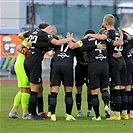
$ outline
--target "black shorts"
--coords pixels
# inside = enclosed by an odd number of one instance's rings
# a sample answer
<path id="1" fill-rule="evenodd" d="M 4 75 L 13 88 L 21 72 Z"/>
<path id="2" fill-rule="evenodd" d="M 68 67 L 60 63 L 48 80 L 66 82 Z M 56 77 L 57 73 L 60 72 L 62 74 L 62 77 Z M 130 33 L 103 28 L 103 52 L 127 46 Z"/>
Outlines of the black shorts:
<path id="1" fill-rule="evenodd" d="M 124 85 L 125 87 L 126 83 L 126 65 L 121 65 L 123 66 L 116 66 L 110 67 L 110 71 L 109 69 L 110 73 L 109 71 L 110 77 L 110 87 L 113 87 L 119 85 Z"/>
<path id="2" fill-rule="evenodd" d="M 73 79 L 74 81 L 73 76 L 73 68 L 69 67 L 61 66 L 54 66 L 53 68 L 52 66 L 51 73 L 51 86 L 60 86 L 62 80 L 62 84 L 65 86 L 69 86 L 73 87 Z"/>
<path id="3" fill-rule="evenodd" d="M 109 67 L 107 62 L 92 62 L 94 63 L 90 63 L 88 66 L 88 76 L 89 84 L 89 88 L 92 90 L 99 88 L 107 88 L 109 83 Z"/>
<path id="4" fill-rule="evenodd" d="M 126 62 L 127 72 L 126 81 L 126 85 L 131 85 L 132 83 L 132 62 Z"/>
<path id="5" fill-rule="evenodd" d="M 75 86 L 82 86 L 85 82 L 87 86 L 88 82 L 87 84 L 88 75 L 87 72 L 88 74 L 88 64 L 87 66 L 77 65 L 75 67 Z"/>
<path id="6" fill-rule="evenodd" d="M 42 73 L 42 69 L 41 62 L 34 62 L 34 64 L 30 62 L 27 60 L 25 60 L 24 65 L 25 71 L 29 80 L 29 82 L 36 84 L 38 84 L 42 83 L 42 76 L 41 78 Z"/>

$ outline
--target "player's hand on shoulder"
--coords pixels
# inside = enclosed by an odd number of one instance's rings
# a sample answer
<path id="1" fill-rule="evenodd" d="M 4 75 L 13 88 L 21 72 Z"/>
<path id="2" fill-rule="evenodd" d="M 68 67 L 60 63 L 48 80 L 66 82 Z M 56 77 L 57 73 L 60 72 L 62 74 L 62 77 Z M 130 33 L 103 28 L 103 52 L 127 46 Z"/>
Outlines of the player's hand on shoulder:
<path id="1" fill-rule="evenodd" d="M 97 45 L 97 49 L 104 50 L 106 49 L 106 45 L 105 44 L 101 44 L 101 43 L 100 41 Z"/>
<path id="2" fill-rule="evenodd" d="M 118 27 L 118 31 L 121 37 L 122 35 L 123 37 L 123 33 L 121 29 L 119 28 Z"/>
<path id="3" fill-rule="evenodd" d="M 122 54 L 119 50 L 117 53 L 113 53 L 113 57 L 116 58 L 118 58 L 122 56 Z"/>

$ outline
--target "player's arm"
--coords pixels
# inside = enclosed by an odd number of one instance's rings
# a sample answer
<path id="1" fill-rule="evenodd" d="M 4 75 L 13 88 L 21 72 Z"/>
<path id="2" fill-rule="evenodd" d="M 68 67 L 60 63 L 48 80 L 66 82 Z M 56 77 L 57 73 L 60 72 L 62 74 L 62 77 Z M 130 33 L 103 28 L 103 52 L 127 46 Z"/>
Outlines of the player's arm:
<path id="1" fill-rule="evenodd" d="M 19 39 L 24 40 L 24 39 L 29 37 L 33 31 L 27 31 L 20 33 L 18 36 Z"/>
<path id="2" fill-rule="evenodd" d="M 16 50 L 21 53 L 25 55 L 26 57 L 29 56 L 30 52 L 29 52 L 27 48 L 26 50 L 27 41 L 28 43 L 28 38 L 25 38 L 23 42 L 19 45 L 17 46 Z M 25 48 L 25 49 L 24 50 L 24 48 Z"/>
<path id="3" fill-rule="evenodd" d="M 50 40 L 50 44 L 51 43 L 55 45 L 60 45 L 70 42 L 68 41 L 76 40 L 69 34 L 71 33 L 67 33 L 67 35 L 65 39 L 60 39 L 58 40 L 54 38 Z"/>
<path id="4" fill-rule="evenodd" d="M 27 43 L 27 48 L 35 47 L 38 48 L 46 48 L 51 46 L 53 44 L 46 42 L 40 42 L 34 43 L 31 41 Z"/>
<path id="5" fill-rule="evenodd" d="M 124 46 L 123 44 L 124 49 L 122 50 L 122 54 L 124 54 L 131 49 L 132 49 L 132 46 L 129 42 L 125 41 L 124 42 Z"/>
<path id="6" fill-rule="evenodd" d="M 122 30 L 123 34 L 123 39 L 129 41 L 132 39 L 132 36 L 128 33 L 126 31 Z"/>
<path id="7" fill-rule="evenodd" d="M 24 40 L 24 38 L 28 37 L 28 35 L 29 31 L 24 31 L 26 32 L 22 32 L 18 34 L 18 38 L 22 40 Z"/>
<path id="8" fill-rule="evenodd" d="M 113 40 L 109 38 L 107 38 L 108 45 L 109 44 L 113 46 L 121 46 L 123 42 L 123 33 L 118 27 L 118 31 L 120 35 L 121 36 L 117 39 L 119 40 Z"/>
<path id="9" fill-rule="evenodd" d="M 94 38 L 98 40 L 106 40 L 107 38 L 108 37 L 104 34 L 88 34 L 84 36 L 84 38 L 88 38 L 89 37 Z"/>
<path id="10" fill-rule="evenodd" d="M 86 45 L 85 45 L 80 48 L 79 47 L 79 51 L 83 52 L 86 51 L 88 52 L 95 49 L 104 50 L 106 49 L 106 45 L 105 44 L 101 44 L 101 42 L 100 42 L 96 45 L 88 45 L 90 44 Z"/>

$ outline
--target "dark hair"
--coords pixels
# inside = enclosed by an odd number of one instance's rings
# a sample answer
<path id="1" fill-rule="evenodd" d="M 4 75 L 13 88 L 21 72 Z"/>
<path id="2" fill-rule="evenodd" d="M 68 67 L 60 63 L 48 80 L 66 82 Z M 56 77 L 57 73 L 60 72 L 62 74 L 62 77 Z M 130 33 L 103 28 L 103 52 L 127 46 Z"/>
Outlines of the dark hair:
<path id="1" fill-rule="evenodd" d="M 48 26 L 50 25 L 46 23 L 40 23 L 38 27 L 40 29 L 44 29 Z"/>
<path id="2" fill-rule="evenodd" d="M 87 30 L 84 34 L 84 36 L 88 34 L 94 34 L 96 33 L 92 30 Z"/>

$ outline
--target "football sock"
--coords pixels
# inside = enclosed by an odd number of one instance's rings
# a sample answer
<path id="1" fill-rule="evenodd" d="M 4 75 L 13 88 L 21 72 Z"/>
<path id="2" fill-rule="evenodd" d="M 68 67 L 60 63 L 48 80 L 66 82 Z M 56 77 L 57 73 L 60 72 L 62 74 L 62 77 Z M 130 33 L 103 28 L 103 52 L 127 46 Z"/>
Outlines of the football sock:
<path id="1" fill-rule="evenodd" d="M 17 110 L 20 104 L 21 104 L 21 100 L 22 92 L 19 91 L 16 95 L 14 99 L 13 109 Z"/>
<path id="2" fill-rule="evenodd" d="M 23 92 L 21 97 L 21 101 L 23 112 L 27 112 L 28 110 L 28 108 L 30 95 L 31 94 Z"/>
<path id="3" fill-rule="evenodd" d="M 133 87 L 131 90 L 132 95 L 132 99 L 131 110 L 133 110 Z"/>
<path id="4" fill-rule="evenodd" d="M 43 103 L 44 105 L 43 101 L 43 97 L 38 97 L 38 105 L 37 103 L 38 107 L 38 113 L 43 112 L 43 108 L 44 106 Z"/>
<path id="5" fill-rule="evenodd" d="M 93 107 L 96 117 L 97 119 L 99 115 L 100 117 L 99 108 L 99 102 L 98 95 L 96 93 L 95 95 L 91 95 L 91 100 Z"/>
<path id="6" fill-rule="evenodd" d="M 102 91 L 102 98 L 104 102 L 104 105 L 109 105 L 109 98 L 110 100 L 109 94 L 107 90 L 103 90 L 105 91 Z"/>
<path id="7" fill-rule="evenodd" d="M 81 110 L 81 94 L 76 94 L 76 102 L 77 110 Z"/>
<path id="8" fill-rule="evenodd" d="M 55 112 L 57 101 L 57 93 L 53 92 L 51 92 L 50 101 L 51 114 L 55 114 Z"/>
<path id="9" fill-rule="evenodd" d="M 66 106 L 66 113 L 70 115 L 71 115 L 73 104 L 72 92 L 66 92 L 65 100 Z"/>
<path id="10" fill-rule="evenodd" d="M 114 90 L 111 90 L 110 88 L 110 107 L 113 112 L 115 106 L 114 101 Z"/>
<path id="11" fill-rule="evenodd" d="M 37 92 L 32 92 L 31 90 L 30 99 L 30 103 L 31 113 L 32 115 L 36 115 L 37 114 L 36 111 L 36 106 L 38 102 Z"/>
<path id="12" fill-rule="evenodd" d="M 48 94 L 48 112 L 52 111 L 50 109 L 50 96 L 52 95 Z"/>
<path id="13" fill-rule="evenodd" d="M 87 100 L 88 106 L 88 110 L 91 110 L 92 108 L 91 95 L 92 94 L 87 94 Z"/>
<path id="14" fill-rule="evenodd" d="M 128 106 L 128 99 L 125 89 L 123 89 L 119 92 L 121 92 L 121 99 L 122 103 L 121 108 L 123 110 L 127 110 Z"/>
<path id="15" fill-rule="evenodd" d="M 120 112 L 121 110 L 121 95 L 120 90 L 114 90 L 114 100 L 115 106 L 114 107 L 114 111 Z"/>
<path id="16" fill-rule="evenodd" d="M 128 99 L 128 112 L 127 113 L 129 114 L 131 109 L 132 99 L 132 95 L 131 91 L 126 91 Z"/>

